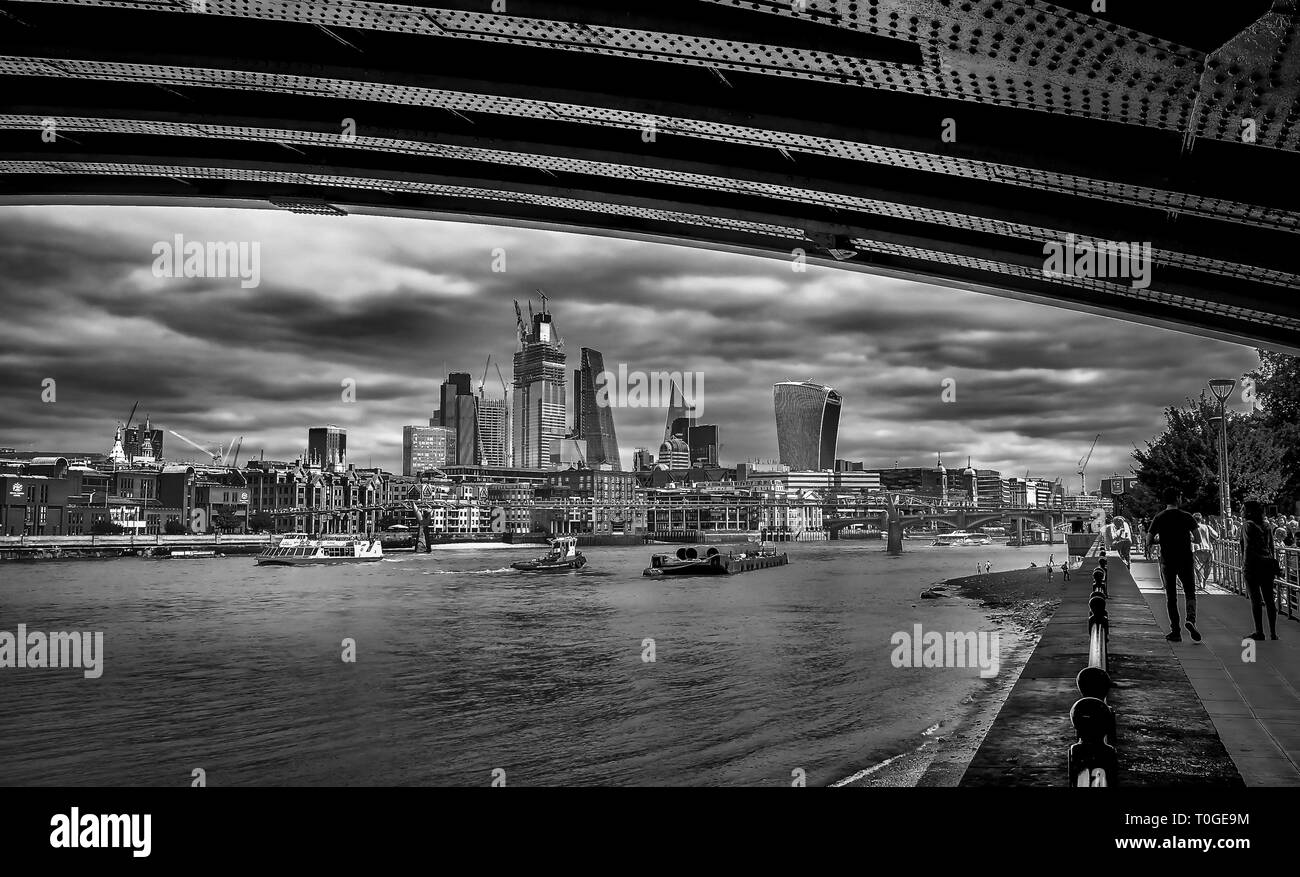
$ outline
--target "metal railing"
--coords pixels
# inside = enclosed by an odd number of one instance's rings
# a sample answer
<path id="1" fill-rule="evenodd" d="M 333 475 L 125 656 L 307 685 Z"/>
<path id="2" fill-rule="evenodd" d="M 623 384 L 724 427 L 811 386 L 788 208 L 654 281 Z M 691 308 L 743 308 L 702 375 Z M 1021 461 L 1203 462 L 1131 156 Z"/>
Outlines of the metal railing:
<path id="1" fill-rule="evenodd" d="M 1069 747 L 1067 762 L 1068 783 L 1073 787 L 1109 787 L 1117 784 L 1118 762 L 1116 750 L 1117 725 L 1114 713 L 1106 699 L 1112 683 L 1108 668 L 1108 649 L 1109 625 L 1107 609 L 1108 581 L 1107 561 L 1103 556 L 1093 571 L 1093 589 L 1089 599 L 1088 631 L 1089 635 L 1088 664 L 1075 678 L 1081 697 L 1071 707 L 1070 720 L 1078 735 L 1078 741 Z"/>
<path id="2" fill-rule="evenodd" d="M 1221 522 L 1217 517 L 1210 520 L 1221 536 L 1212 547 L 1213 569 L 1213 579 L 1220 587 L 1240 595 L 1248 595 L 1243 570 L 1241 536 L 1242 523 L 1240 519 L 1229 519 L 1227 528 L 1221 527 Z M 1300 548 L 1275 545 L 1275 552 L 1281 570 L 1275 580 L 1275 598 L 1278 612 L 1291 619 L 1300 617 Z"/>

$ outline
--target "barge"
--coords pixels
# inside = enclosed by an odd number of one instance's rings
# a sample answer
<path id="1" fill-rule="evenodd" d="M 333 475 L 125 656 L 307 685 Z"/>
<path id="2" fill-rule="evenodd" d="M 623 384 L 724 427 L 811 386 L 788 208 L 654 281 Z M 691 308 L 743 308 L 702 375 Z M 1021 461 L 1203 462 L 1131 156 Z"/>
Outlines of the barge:
<path id="1" fill-rule="evenodd" d="M 646 576 L 681 575 L 730 575 L 787 565 L 789 561 L 788 554 L 754 545 L 742 552 L 730 551 L 724 555 L 717 547 L 697 548 L 692 546 L 679 548 L 672 554 L 663 553 L 652 555 L 651 565 L 642 572 Z"/>

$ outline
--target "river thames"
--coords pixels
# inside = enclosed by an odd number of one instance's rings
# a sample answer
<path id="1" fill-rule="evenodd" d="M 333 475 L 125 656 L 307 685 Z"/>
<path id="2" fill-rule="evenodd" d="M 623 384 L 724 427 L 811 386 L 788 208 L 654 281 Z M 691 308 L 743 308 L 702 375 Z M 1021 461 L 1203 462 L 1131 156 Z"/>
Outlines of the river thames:
<path id="1" fill-rule="evenodd" d="M 975 602 L 955 597 L 919 600 L 919 591 L 943 579 L 968 575 L 987 560 L 997 572 L 1064 557 L 1064 546 L 936 548 L 908 541 L 904 557 L 889 558 L 875 540 L 789 544 L 790 566 L 731 578 L 644 578 L 651 548 L 589 548 L 586 570 L 565 575 L 530 575 L 507 568 L 535 550 L 467 549 L 392 555 L 380 563 L 328 568 L 257 567 L 250 556 L 196 560 L 132 559 L 5 564 L 0 581 L 0 630 L 104 632 L 104 674 L 95 680 L 74 669 L 5 668 L 0 783 L 12 785 L 189 785 L 197 768 L 211 785 L 490 785 L 494 776 L 508 785 L 789 785 L 800 770 L 809 785 L 831 785 L 914 750 L 931 735 L 945 732 L 989 680 L 976 667 L 895 668 L 890 636 L 919 624 L 929 631 L 1008 632 Z M 355 641 L 355 662 L 343 661 L 345 638 Z"/>

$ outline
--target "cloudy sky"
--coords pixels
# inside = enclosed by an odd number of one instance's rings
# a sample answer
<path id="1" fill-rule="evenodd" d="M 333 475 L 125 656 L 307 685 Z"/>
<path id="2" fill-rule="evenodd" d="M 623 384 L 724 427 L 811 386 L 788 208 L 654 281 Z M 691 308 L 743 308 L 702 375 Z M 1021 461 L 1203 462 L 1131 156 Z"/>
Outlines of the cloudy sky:
<path id="1" fill-rule="evenodd" d="M 400 471 L 402 425 L 427 423 L 447 370 L 468 371 L 477 385 L 489 352 L 509 379 L 515 340 L 513 303 L 545 288 L 573 369 L 583 345 L 603 351 L 608 368 L 691 370 L 704 374 L 704 421 L 720 424 L 723 462 L 776 457 L 771 384 L 807 378 L 836 387 L 845 395 L 838 456 L 878 466 L 930 464 L 939 450 L 947 461 L 1077 482 L 1076 465 L 1097 433 L 1102 434 L 1088 472 L 1097 476 L 1128 470 L 1132 447 L 1160 432 L 1163 407 L 1195 394 L 1212 375 L 1238 377 L 1258 363 L 1250 348 L 1053 308 L 816 266 L 795 274 L 787 262 L 592 236 L 400 218 L 300 216 L 276 211 L 127 207 L 0 207 L 0 445 L 24 450 L 109 451 L 115 428 L 137 400 L 156 425 L 213 444 L 243 435 L 244 458 L 295 459 L 305 444 L 307 426 L 332 422 L 348 428 L 350 459 Z M 261 249 L 261 286 L 245 290 L 237 279 L 174 279 L 153 277 L 153 246 L 178 234 L 195 241 L 258 241 Z M 619 410 L 614 417 L 625 464 L 636 446 L 658 447 L 664 410 Z M 956 381 L 956 402 L 940 401 L 944 378 Z M 42 403 L 42 381 L 55 378 L 56 402 Z M 356 380 L 356 402 L 343 402 L 341 382 Z M 492 271 L 496 248 L 505 250 L 505 272 Z M 486 390 L 499 397 L 501 385 L 492 369 Z M 185 447 L 168 435 L 169 457 Z"/>

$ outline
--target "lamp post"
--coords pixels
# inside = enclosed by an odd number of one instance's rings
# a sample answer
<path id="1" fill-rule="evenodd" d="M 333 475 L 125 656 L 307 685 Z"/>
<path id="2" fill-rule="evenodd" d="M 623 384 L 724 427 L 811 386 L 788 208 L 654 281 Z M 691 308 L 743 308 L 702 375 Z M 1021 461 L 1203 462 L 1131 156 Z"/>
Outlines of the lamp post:
<path id="1" fill-rule="evenodd" d="M 1207 383 L 1218 403 L 1218 417 L 1220 428 L 1219 471 L 1220 515 L 1224 526 L 1226 526 L 1231 510 L 1228 465 L 1228 450 L 1226 426 L 1226 401 L 1237 384 L 1234 379 L 1212 379 Z"/>

